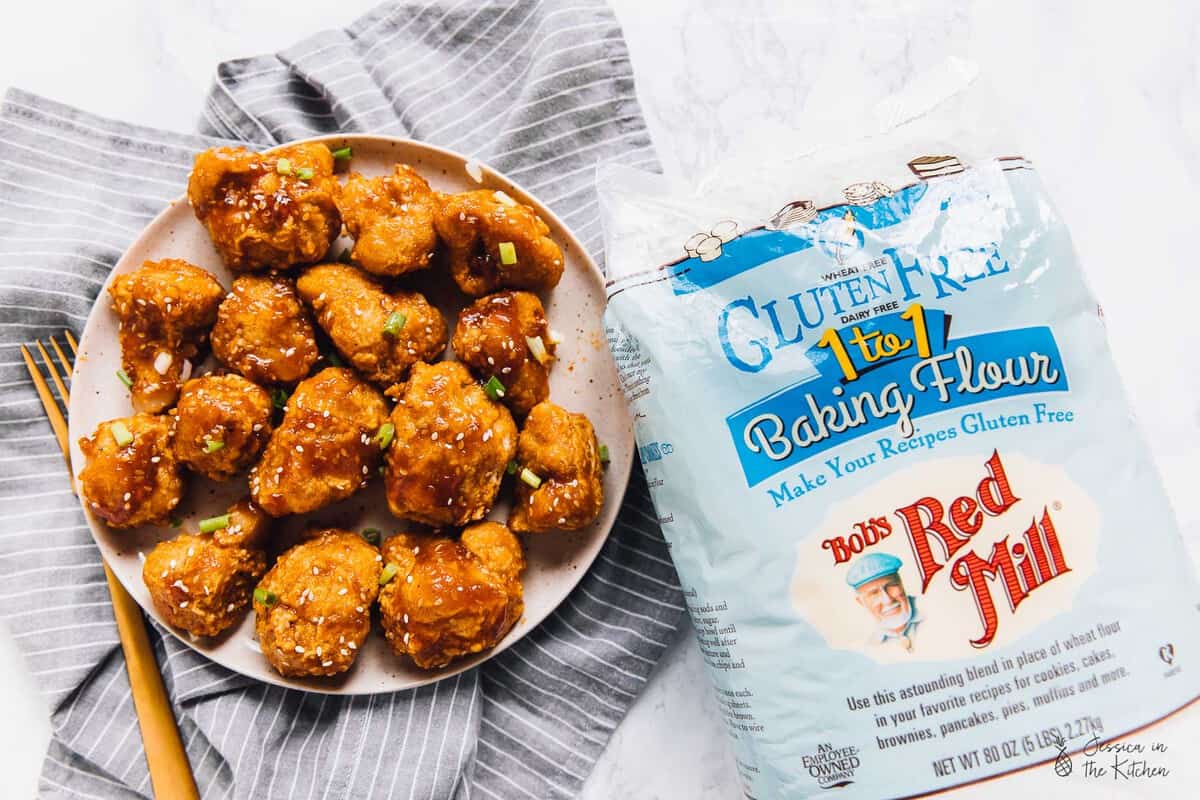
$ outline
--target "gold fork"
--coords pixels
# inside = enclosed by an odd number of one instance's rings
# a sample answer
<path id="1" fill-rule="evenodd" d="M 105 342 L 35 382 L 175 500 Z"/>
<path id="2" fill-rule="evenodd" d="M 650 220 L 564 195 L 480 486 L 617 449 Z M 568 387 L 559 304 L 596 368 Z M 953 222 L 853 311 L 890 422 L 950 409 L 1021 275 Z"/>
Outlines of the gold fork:
<path id="1" fill-rule="evenodd" d="M 165 800 L 199 800 L 199 795 L 139 607 L 105 563 L 104 568 L 131 686 L 131 691 L 141 732 L 154 795 Z M 68 426 L 51 390 L 27 347 L 22 344 L 21 353 L 67 464 L 73 491 L 75 486 L 70 460 Z M 65 408 L 69 408 L 69 391 L 43 343 L 39 340 L 34 343 L 46 366 Z M 66 377 L 73 372 L 73 357 L 77 356 L 78 345 L 70 331 L 63 331 L 72 356 L 70 360 L 52 335 L 49 340 Z"/>

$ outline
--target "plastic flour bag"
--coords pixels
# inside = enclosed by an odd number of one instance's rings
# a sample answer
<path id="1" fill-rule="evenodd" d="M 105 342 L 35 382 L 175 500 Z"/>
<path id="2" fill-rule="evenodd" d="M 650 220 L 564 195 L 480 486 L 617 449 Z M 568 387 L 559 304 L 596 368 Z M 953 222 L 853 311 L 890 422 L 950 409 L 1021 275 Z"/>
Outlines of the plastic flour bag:
<path id="1" fill-rule="evenodd" d="M 615 166 L 599 174 L 609 262 L 608 335 L 636 421 L 640 455 L 730 732 L 748 798 L 897 798 L 954 786 L 1056 759 L 1161 719 L 1200 696 L 1200 598 L 1196 576 L 1145 445 L 1134 425 L 1105 342 L 1104 324 L 1069 238 L 1031 162 L 972 132 L 995 128 L 971 92 L 955 90 L 922 105 L 921 87 L 885 110 L 876 135 L 813 149 L 808 156 L 736 167 L 733 180 L 683 192 L 658 177 Z"/>

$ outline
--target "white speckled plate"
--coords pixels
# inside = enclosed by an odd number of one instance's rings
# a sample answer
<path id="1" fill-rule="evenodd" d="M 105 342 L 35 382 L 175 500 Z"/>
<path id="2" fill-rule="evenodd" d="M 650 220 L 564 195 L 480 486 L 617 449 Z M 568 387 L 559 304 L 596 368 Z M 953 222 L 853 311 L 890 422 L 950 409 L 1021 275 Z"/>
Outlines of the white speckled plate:
<path id="1" fill-rule="evenodd" d="M 537 210 L 564 251 L 567 266 L 561 283 L 544 299 L 550 324 L 563 338 L 551 377 L 551 399 L 566 409 L 587 414 L 612 455 L 605 479 L 606 502 L 598 521 L 585 531 L 524 537 L 529 566 L 525 576 L 525 615 L 497 648 L 437 671 L 424 671 L 391 653 L 377 623 L 353 669 L 341 677 L 296 680 L 281 677 L 263 658 L 255 641 L 253 612 L 220 638 L 194 640 L 180 631 L 182 642 L 231 670 L 271 683 L 317 692 L 349 694 L 388 692 L 427 684 L 473 667 L 520 639 L 565 599 L 595 558 L 613 524 L 627 484 L 634 449 L 631 422 L 607 345 L 601 316 L 605 297 L 602 276 L 579 242 L 555 215 L 512 181 L 483 166 L 481 186 L 501 190 Z M 133 414 L 128 391 L 114 375 L 120 367 L 117 318 L 111 309 L 106 284 L 85 326 L 73 380 L 70 411 L 71 458 L 77 475 L 85 463 L 77 443 L 102 421 Z M 318 137 L 332 148 L 351 145 L 354 155 L 350 168 L 368 175 L 390 173 L 393 163 L 410 163 L 439 191 L 458 192 L 481 187 L 467 170 L 464 156 L 414 141 L 372 136 Z M 227 289 L 232 279 L 184 197 L 179 199 L 152 221 L 115 267 L 113 275 L 131 271 L 146 260 L 179 257 L 213 272 Z M 178 532 L 169 528 L 145 528 L 128 531 L 112 530 L 85 510 L 94 538 L 116 575 L 146 612 L 160 621 L 141 579 L 141 554 Z M 370 486 L 338 505 L 308 515 L 277 521 L 277 528 L 300 528 L 309 519 L 358 531 L 373 525 L 390 535 L 403 525 L 389 514 L 380 478 L 374 479 Z M 192 474 L 179 512 L 184 530 L 195 531 L 198 520 L 223 513 L 230 503 L 248 492 L 244 476 L 225 484 L 213 483 Z M 442 308 L 451 331 L 464 298 L 430 296 Z M 507 517 L 506 496 L 491 516 L 501 520 Z M 349 242 L 341 240 L 330 252 L 337 255 Z"/>

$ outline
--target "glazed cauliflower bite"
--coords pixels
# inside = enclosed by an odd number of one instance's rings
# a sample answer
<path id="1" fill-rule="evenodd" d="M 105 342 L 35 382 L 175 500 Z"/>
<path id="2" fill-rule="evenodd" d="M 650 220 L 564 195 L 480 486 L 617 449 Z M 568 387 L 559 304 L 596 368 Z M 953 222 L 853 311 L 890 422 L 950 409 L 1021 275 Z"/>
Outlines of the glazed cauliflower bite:
<path id="1" fill-rule="evenodd" d="M 91 436 L 80 439 L 79 446 L 87 462 L 79 476 L 81 493 L 90 511 L 113 528 L 130 528 L 146 525 L 164 525 L 181 499 L 184 487 L 180 468 L 173 453 L 172 440 L 175 434 L 175 423 L 171 417 L 139 413 L 134 416 L 102 422 Z"/>
<path id="2" fill-rule="evenodd" d="M 418 667 L 429 669 L 443 667 L 454 659 L 494 647 L 513 627 L 523 612 L 523 592 L 520 575 L 526 563 L 518 540 L 504 525 L 485 521 L 464 529 L 460 541 L 445 535 L 398 534 L 387 539 L 383 547 L 385 570 L 395 564 L 395 574 L 380 591 L 380 611 L 386 637 L 396 655 L 409 656 Z"/>
<path id="3" fill-rule="evenodd" d="M 279 383 L 292 384 L 306 377 L 319 355 L 312 323 L 307 310 L 302 303 L 291 280 L 280 275 L 243 275 L 234 280 L 229 294 L 221 304 L 211 336 L 213 353 L 219 361 L 252 381 L 270 384 Z"/>
<path id="4" fill-rule="evenodd" d="M 213 540 L 222 547 L 242 547 L 252 549 L 265 549 L 267 537 L 270 531 L 271 518 L 247 496 L 231 506 L 228 511 L 228 524 L 214 531 Z"/>
<path id="5" fill-rule="evenodd" d="M 569 412 L 549 402 L 542 402 L 530 412 L 520 436 L 517 458 L 521 470 L 516 485 L 516 494 L 509 521 L 512 530 L 520 532 L 544 532 L 554 530 L 579 530 L 595 520 L 603 503 L 603 470 L 594 429 L 586 416 Z M 535 487 L 529 484 L 539 480 L 540 484 Z"/>
<path id="6" fill-rule="evenodd" d="M 298 281 L 297 286 L 301 296 L 314 310 L 318 323 L 327 334 L 342 357 L 372 382 L 387 388 L 403 380 L 414 363 L 438 358 L 446 348 L 447 332 L 442 315 L 418 292 L 400 291 L 389 294 L 376 282 L 353 267 L 341 264 L 323 264 L 307 270 Z"/>
<path id="7" fill-rule="evenodd" d="M 184 384 L 175 413 L 177 424 L 174 445 L 176 458 L 196 471 L 215 481 L 224 481 L 250 466 L 256 459 L 270 436 L 273 405 L 270 395 L 263 389 L 239 375 L 207 375 L 190 380 Z"/>
<path id="8" fill-rule="evenodd" d="M 387 420 L 387 404 L 378 390 L 361 380 L 349 368 L 328 368 L 299 384 L 286 405 L 283 420 L 273 433 L 258 464 L 251 471 L 250 484 L 252 500 L 273 517 L 309 512 L 346 498 L 365 485 L 379 465 L 382 453 L 376 433 Z"/>
<path id="9" fill-rule="evenodd" d="M 188 198 L 199 221 L 205 225 L 219 254 L 230 270 L 240 272 L 287 268 L 293 265 L 315 262 L 324 256 L 342 228 L 334 197 L 338 185 L 333 175 L 333 156 L 324 144 L 308 143 L 278 148 L 268 154 L 251 153 L 244 148 L 214 148 L 197 154 L 188 183 Z"/>
<path id="10" fill-rule="evenodd" d="M 486 382 L 494 375 L 504 387 L 502 401 L 518 416 L 524 416 L 537 404 L 549 397 L 549 371 L 554 359 L 556 345 L 551 339 L 542 304 L 535 294 L 518 291 L 503 291 L 478 299 L 463 310 L 458 321 L 452 343 L 457 358 L 466 364 L 479 379 Z"/>
<path id="11" fill-rule="evenodd" d="M 212 274 L 183 260 L 166 259 L 159 261 L 146 261 L 138 270 L 115 277 L 109 288 L 113 308 L 119 319 L 119 338 L 122 354 L 122 366 L 131 383 L 131 397 L 135 410 L 156 413 L 174 405 L 184 376 L 185 361 L 192 362 L 206 342 L 225 291 Z"/>
<path id="12" fill-rule="evenodd" d="M 279 673 L 287 677 L 328 676 L 344 672 L 350 668 L 370 630 L 370 609 L 378 594 L 382 560 L 378 550 L 356 534 L 342 530 L 330 529 L 287 550 L 265 576 L 254 593 L 257 635 L 263 655 Z"/>
<path id="13" fill-rule="evenodd" d="M 530 207 L 516 203 L 503 193 L 490 190 L 478 190 L 446 196 L 436 217 L 436 231 L 447 248 L 451 274 L 463 292 L 476 298 L 503 287 L 543 291 L 557 286 L 563 271 L 563 253 L 549 236 L 549 228 Z"/>
<path id="14" fill-rule="evenodd" d="M 395 516 L 435 526 L 466 524 L 483 518 L 491 509 L 507 465 L 516 449 L 516 427 L 507 408 L 490 400 L 459 362 L 443 362 L 433 365 L 417 363 L 391 418 L 396 434 L 387 454 L 385 481 L 389 506 Z"/>
<path id="15" fill-rule="evenodd" d="M 185 534 L 158 544 L 146 557 L 143 567 L 143 579 L 156 609 L 169 624 L 196 636 L 214 637 L 237 623 L 251 603 L 252 589 L 267 569 L 266 557 L 261 547 L 262 533 L 252 537 L 219 537 L 215 534 Z M 238 515 L 244 527 L 257 530 L 266 527 L 266 517 L 244 501 L 230 509 L 231 518 Z M 246 522 L 247 517 L 255 518 L 254 522 Z"/>
<path id="16" fill-rule="evenodd" d="M 408 165 L 396 164 L 391 175 L 368 178 L 352 172 L 338 191 L 337 203 L 346 227 L 355 240 L 351 257 L 366 271 L 383 276 L 395 276 L 429 267 L 438 241 L 433 222 L 438 203 L 437 197 L 423 178 Z"/>

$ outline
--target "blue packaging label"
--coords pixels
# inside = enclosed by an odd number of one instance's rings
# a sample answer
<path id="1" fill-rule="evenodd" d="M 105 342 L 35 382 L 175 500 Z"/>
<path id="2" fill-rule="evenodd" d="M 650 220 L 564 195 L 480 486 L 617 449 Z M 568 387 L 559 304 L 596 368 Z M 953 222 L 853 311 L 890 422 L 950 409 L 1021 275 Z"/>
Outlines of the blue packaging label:
<path id="1" fill-rule="evenodd" d="M 963 784 L 1040 763 L 1160 719 L 1200 696 L 1200 591 L 1158 477 L 1131 418 L 1106 346 L 1100 310 L 1086 289 L 1068 236 L 1027 160 L 1012 158 L 966 167 L 947 155 L 910 161 L 917 180 L 897 189 L 875 181 L 847 187 L 845 204 L 792 203 L 757 228 L 725 220 L 684 243 L 686 259 L 612 283 L 608 313 L 610 343 L 634 412 L 643 464 L 735 748 L 747 798 L 903 797 Z"/>

